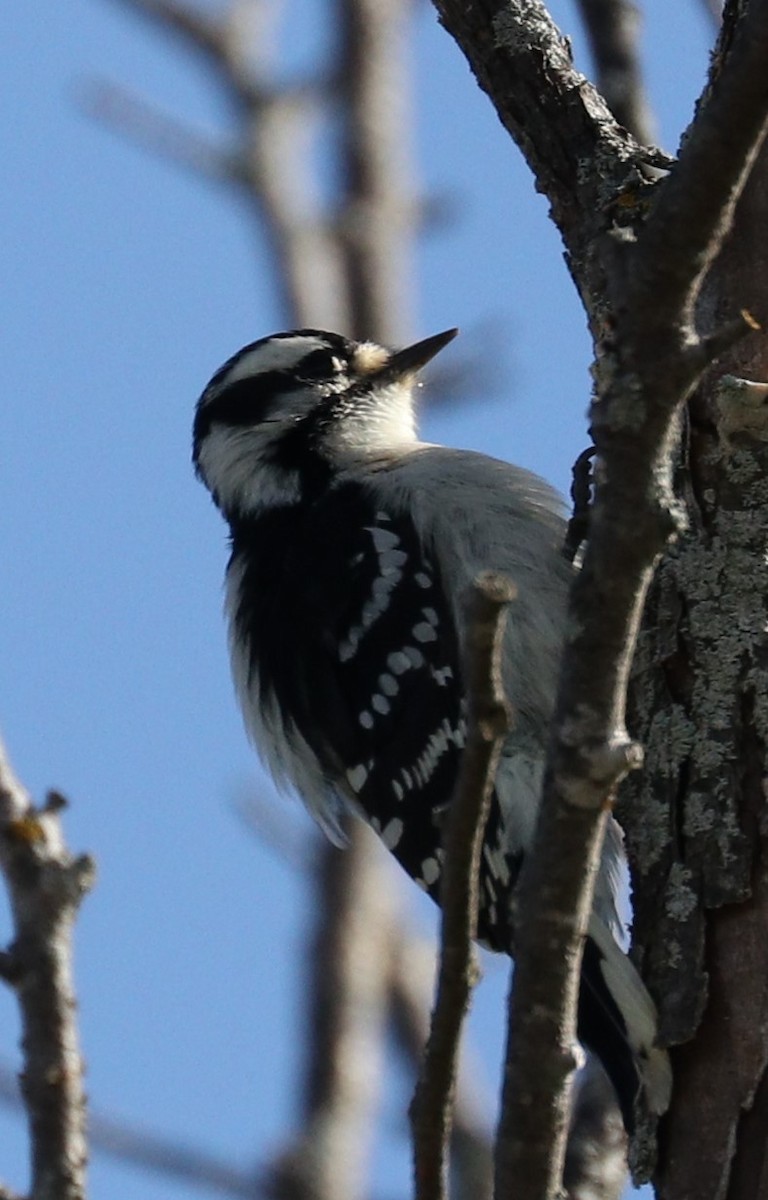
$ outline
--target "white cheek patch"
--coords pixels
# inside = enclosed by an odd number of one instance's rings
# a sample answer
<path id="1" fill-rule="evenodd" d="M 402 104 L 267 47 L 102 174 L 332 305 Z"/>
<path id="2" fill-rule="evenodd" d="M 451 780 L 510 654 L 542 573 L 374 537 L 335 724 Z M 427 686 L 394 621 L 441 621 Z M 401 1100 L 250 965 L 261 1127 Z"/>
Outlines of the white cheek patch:
<path id="1" fill-rule="evenodd" d="M 216 389 L 217 393 L 234 383 L 271 371 L 290 371 L 296 368 L 301 361 L 314 351 L 328 349 L 327 344 L 323 339 L 304 336 L 293 336 L 269 340 L 243 353 L 224 376 L 217 382 Z"/>
<path id="2" fill-rule="evenodd" d="M 263 430 L 214 424 L 202 444 L 199 459 L 199 468 L 207 485 L 224 511 L 256 514 L 273 506 L 295 503 L 302 493 L 298 472 L 264 468 L 264 462 L 271 438 Z"/>

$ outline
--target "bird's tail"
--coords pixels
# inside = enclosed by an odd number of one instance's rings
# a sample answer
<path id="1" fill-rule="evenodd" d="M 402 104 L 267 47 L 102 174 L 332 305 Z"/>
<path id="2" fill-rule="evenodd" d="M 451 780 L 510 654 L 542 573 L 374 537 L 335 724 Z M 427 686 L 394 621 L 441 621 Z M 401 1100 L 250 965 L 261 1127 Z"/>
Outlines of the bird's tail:
<path id="1" fill-rule="evenodd" d="M 642 1090 L 645 1105 L 652 1114 L 661 1115 L 669 1105 L 672 1081 L 668 1053 L 655 1045 L 657 1018 L 655 1005 L 633 964 L 620 948 L 606 925 L 593 913 L 584 947 L 578 1017 L 579 1040 L 599 1057 L 614 1086 L 628 1133 L 633 1133 L 635 1121 L 635 1103 Z"/>

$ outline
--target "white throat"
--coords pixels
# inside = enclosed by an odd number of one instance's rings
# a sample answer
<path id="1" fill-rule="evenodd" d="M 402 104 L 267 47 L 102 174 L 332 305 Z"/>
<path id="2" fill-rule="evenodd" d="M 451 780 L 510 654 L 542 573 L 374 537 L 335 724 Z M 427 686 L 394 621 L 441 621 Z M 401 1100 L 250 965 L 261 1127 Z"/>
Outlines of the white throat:
<path id="1" fill-rule="evenodd" d="M 402 450 L 418 443 L 414 412 L 413 389 L 410 382 L 394 381 L 355 403 L 354 410 L 346 412 L 329 427 L 327 443 L 332 456 L 342 459 L 378 456 L 390 449 Z"/>

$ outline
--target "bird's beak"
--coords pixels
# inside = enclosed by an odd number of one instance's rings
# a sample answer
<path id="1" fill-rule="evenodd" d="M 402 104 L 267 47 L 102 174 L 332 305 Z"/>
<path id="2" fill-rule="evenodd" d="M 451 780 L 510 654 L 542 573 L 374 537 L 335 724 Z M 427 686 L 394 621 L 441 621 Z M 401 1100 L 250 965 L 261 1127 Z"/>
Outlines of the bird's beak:
<path id="1" fill-rule="evenodd" d="M 394 382 L 417 373 L 451 341 L 456 337 L 459 331 L 456 327 L 432 336 L 403 349 L 394 352 L 384 366 L 374 373 L 378 383 Z"/>

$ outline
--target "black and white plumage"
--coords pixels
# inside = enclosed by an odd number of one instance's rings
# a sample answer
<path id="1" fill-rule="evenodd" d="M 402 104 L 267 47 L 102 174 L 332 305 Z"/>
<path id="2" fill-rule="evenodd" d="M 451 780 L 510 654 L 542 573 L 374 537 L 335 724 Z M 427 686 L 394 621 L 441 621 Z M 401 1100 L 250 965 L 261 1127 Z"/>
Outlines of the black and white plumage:
<path id="1" fill-rule="evenodd" d="M 418 371 L 456 335 L 453 329 L 398 352 L 314 329 L 266 337 L 242 349 L 215 374 L 196 406 L 193 464 L 230 526 L 232 549 L 225 585 L 233 672 L 248 731 L 277 782 L 295 789 L 331 837 L 338 837 L 340 815 L 349 810 L 365 818 L 415 881 L 438 899 L 443 814 L 452 794 L 466 732 L 459 648 L 461 633 L 459 605 L 467 585 L 484 569 L 507 573 L 518 588 L 505 639 L 504 684 L 516 718 L 500 760 L 481 862 L 479 935 L 492 949 L 512 951 L 511 901 L 523 854 L 533 835 L 564 623 L 570 568 L 561 550 L 564 533 L 561 500 L 549 486 L 528 472 L 482 455 L 421 443 L 415 429 L 413 391 Z M 621 933 L 616 904 L 622 858 L 620 835 L 612 825 L 604 851 L 584 959 L 579 1015 L 579 1036 L 601 1059 L 616 1088 L 627 1128 L 632 1129 L 635 1098 L 641 1085 L 651 1111 L 663 1112 L 669 1096 L 667 1055 L 654 1048 L 655 1010 L 644 986 L 615 939 Z"/>

